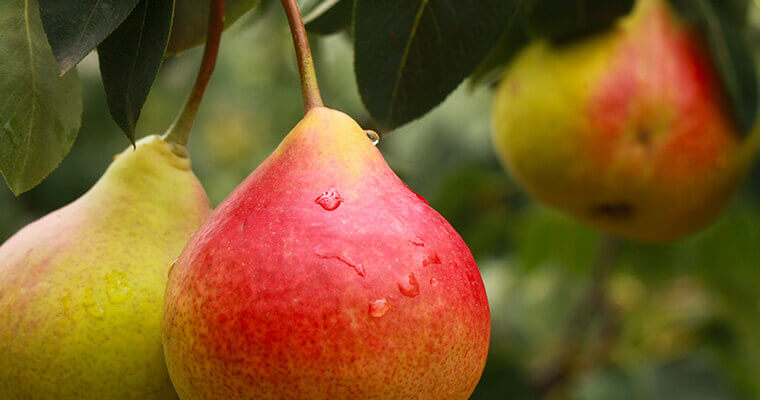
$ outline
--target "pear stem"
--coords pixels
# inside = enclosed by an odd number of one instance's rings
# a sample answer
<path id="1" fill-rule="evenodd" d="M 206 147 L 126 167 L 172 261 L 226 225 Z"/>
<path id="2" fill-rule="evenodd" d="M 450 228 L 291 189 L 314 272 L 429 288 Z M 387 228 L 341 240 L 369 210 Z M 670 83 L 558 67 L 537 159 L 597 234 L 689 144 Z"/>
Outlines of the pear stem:
<path id="1" fill-rule="evenodd" d="M 296 0 L 282 0 L 282 4 L 288 19 L 292 35 L 301 79 L 304 108 L 305 114 L 315 107 L 322 107 L 323 103 L 318 85 L 317 79 L 310 47 L 304 23 Z"/>
<path id="2" fill-rule="evenodd" d="M 602 327 L 602 348 L 596 358 L 602 360 L 617 336 L 617 318 L 615 305 L 610 302 L 608 291 L 608 281 L 612 270 L 619 262 L 623 242 L 618 238 L 605 234 L 601 239 L 593 265 L 591 275 L 591 281 L 585 295 L 572 314 L 568 322 L 567 331 L 564 336 L 555 361 L 545 370 L 540 373 L 534 387 L 534 391 L 538 398 L 547 397 L 552 391 L 566 383 L 572 377 L 591 323 L 596 319 L 600 320 Z"/>
<path id="3" fill-rule="evenodd" d="M 189 140 L 190 133 L 200 105 L 216 65 L 225 18 L 225 0 L 209 0 L 208 32 L 201 64 L 192 90 L 180 113 L 167 132 L 163 137 L 167 142 L 179 145 L 186 146 Z"/>

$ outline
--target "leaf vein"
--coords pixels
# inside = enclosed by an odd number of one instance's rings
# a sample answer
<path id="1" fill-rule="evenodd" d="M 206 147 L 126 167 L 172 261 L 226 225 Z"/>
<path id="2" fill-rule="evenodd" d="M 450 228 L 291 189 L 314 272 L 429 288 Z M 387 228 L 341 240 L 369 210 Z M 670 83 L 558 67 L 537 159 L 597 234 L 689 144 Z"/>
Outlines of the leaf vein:
<path id="1" fill-rule="evenodd" d="M 94 4 L 92 9 L 89 14 L 87 19 L 83 25 L 80 33 L 78 39 L 77 37 L 76 43 L 81 43 L 84 36 L 87 31 L 87 27 L 91 25 L 90 24 L 95 13 L 95 10 L 100 6 L 101 0 L 96 0 L 95 4 Z"/>
<path id="2" fill-rule="evenodd" d="M 31 31 L 31 23 L 29 10 L 30 6 L 30 0 L 25 0 L 25 6 L 24 13 L 26 34 L 27 44 L 29 48 L 30 78 L 31 89 L 31 109 L 29 119 L 30 119 L 27 137 L 25 139 L 25 146 L 26 150 L 23 154 L 20 165 L 21 170 L 25 169 L 29 159 L 29 154 L 31 151 L 31 144 L 37 105 L 37 100 L 36 75 L 34 49 Z M 19 168 L 13 168 L 17 170 Z"/>
<path id="3" fill-rule="evenodd" d="M 386 122 L 391 120 L 396 101 L 410 52 L 418 30 L 423 15 L 430 0 L 421 0 L 419 8 L 415 16 L 415 20 L 404 50 L 400 64 L 396 74 L 396 82 L 395 82 L 391 97 Z"/>
<path id="4" fill-rule="evenodd" d="M 137 63 L 142 46 L 142 42 L 144 37 L 148 11 L 150 6 L 147 3 L 151 0 L 145 0 L 146 2 L 144 9 L 144 13 L 141 22 L 140 32 L 135 51 L 135 56 L 131 65 L 127 85 L 125 103 L 127 106 L 128 118 L 131 131 L 134 129 L 135 121 L 134 115 L 132 113 L 133 107 L 131 94 L 132 94 L 134 83 L 134 76 L 136 71 Z"/>

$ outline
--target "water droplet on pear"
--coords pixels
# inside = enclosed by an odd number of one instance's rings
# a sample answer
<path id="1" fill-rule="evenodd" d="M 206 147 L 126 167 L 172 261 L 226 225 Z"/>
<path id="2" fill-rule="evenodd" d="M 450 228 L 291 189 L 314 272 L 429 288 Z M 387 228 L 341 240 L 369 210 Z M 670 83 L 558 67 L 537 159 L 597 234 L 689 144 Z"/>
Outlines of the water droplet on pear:
<path id="1" fill-rule="evenodd" d="M 412 298 L 418 296 L 420 293 L 420 286 L 414 274 L 410 273 L 407 279 L 404 279 L 400 282 L 398 284 L 399 289 L 404 296 Z"/>
<path id="2" fill-rule="evenodd" d="M 440 258 L 437 253 L 434 253 L 427 255 L 423 261 L 423 266 L 428 266 L 434 264 L 441 264 L 441 262 Z"/>
<path id="3" fill-rule="evenodd" d="M 416 192 L 410 190 L 418 199 L 424 203 L 424 204 L 429 205 L 428 201 L 422 196 Z"/>
<path id="4" fill-rule="evenodd" d="M 373 145 L 377 145 L 380 141 L 380 137 L 378 133 L 372 130 L 365 130 L 365 132 L 367 136 L 371 141 Z"/>
<path id="5" fill-rule="evenodd" d="M 328 211 L 333 211 L 337 209 L 342 203 L 343 199 L 338 191 L 334 188 L 330 188 L 329 190 L 319 195 L 314 201 L 324 209 Z"/>
<path id="6" fill-rule="evenodd" d="M 106 291 L 110 302 L 114 304 L 122 303 L 131 297 L 132 289 L 125 273 L 116 271 L 113 271 L 106 276 Z"/>
<path id="7" fill-rule="evenodd" d="M 178 258 L 174 260 L 169 267 L 169 268 L 167 272 L 167 277 L 170 276 L 177 263 L 179 259 Z"/>
<path id="8" fill-rule="evenodd" d="M 317 250 L 316 253 L 317 256 L 322 259 L 333 259 L 338 261 L 352 268 L 357 274 L 363 278 L 366 276 L 366 270 L 364 266 L 360 263 L 356 263 L 352 261 L 346 257 L 343 257 L 335 255 L 326 255 L 323 251 Z"/>
<path id="9" fill-rule="evenodd" d="M 64 316 L 69 319 L 73 319 L 74 305 L 70 291 L 65 290 L 63 295 L 60 297 L 61 309 Z"/>
<path id="10" fill-rule="evenodd" d="M 91 288 L 87 288 L 84 292 L 84 296 L 82 300 L 82 305 L 87 313 L 91 316 L 99 319 L 103 319 L 105 314 L 105 310 L 100 306 L 93 296 L 93 292 Z"/>
<path id="11" fill-rule="evenodd" d="M 386 298 L 370 301 L 369 306 L 369 313 L 372 317 L 376 318 L 380 318 L 387 314 L 390 308 L 390 306 Z"/>

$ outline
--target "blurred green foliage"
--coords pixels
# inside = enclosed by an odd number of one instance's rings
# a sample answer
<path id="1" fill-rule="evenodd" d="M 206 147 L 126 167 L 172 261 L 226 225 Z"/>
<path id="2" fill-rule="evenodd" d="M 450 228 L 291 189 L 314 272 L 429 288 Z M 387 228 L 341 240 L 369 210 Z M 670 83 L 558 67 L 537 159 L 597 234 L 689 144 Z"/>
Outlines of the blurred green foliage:
<path id="1" fill-rule="evenodd" d="M 499 165 L 490 145 L 490 92 L 484 88 L 473 92 L 463 86 L 432 114 L 383 138 L 380 146 L 387 160 L 412 189 L 426 197 L 458 230 L 470 246 L 482 270 L 492 308 L 493 321 L 492 344 L 488 367 L 473 399 L 535 399 L 531 379 L 556 357 L 569 317 L 588 284 L 590 267 L 601 235 L 591 229 L 532 202 L 514 184 Z M 747 399 L 760 397 L 760 171 L 756 171 L 723 218 L 706 231 L 681 242 L 665 246 L 624 245 L 619 263 L 611 273 L 608 293 L 615 310 L 616 334 L 605 338 L 600 326 L 590 326 L 582 347 L 583 353 L 567 384 L 548 394 L 551 399 L 685 399 Z M 288 31 L 276 6 L 261 16 L 253 16 L 238 23 L 223 39 L 221 59 L 190 141 L 194 167 L 215 205 L 221 201 L 268 155 L 301 116 L 300 88 Z M 7 188 L 0 190 L 0 242 L 29 222 L 76 199 L 92 186 L 116 154 L 129 145 L 109 116 L 95 58 L 91 56 L 79 67 L 85 89 L 83 127 L 71 154 L 41 186 L 15 199 Z M 368 128 L 372 127 L 359 99 L 353 78 L 353 57 L 344 33 L 316 40 L 314 47 L 325 103 L 350 114 Z M 163 133 L 181 106 L 193 80 L 202 50 L 198 49 L 167 61 L 143 112 L 137 136 Z M 602 358 L 592 356 L 601 345 L 605 345 Z"/>

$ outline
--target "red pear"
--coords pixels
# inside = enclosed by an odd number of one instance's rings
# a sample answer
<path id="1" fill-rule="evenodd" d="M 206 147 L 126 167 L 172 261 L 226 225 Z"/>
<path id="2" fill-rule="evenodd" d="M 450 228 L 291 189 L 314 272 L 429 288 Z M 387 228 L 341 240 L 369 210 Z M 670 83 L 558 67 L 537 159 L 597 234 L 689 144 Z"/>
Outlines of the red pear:
<path id="1" fill-rule="evenodd" d="M 291 399 L 394 399 L 465 400 L 471 395 L 484 369 L 490 334 L 490 315 L 483 283 L 470 251 L 455 230 L 418 195 L 411 191 L 390 169 L 363 129 L 345 114 L 318 106 L 288 135 L 278 149 L 215 211 L 209 221 L 194 235 L 171 273 L 164 302 L 163 339 L 170 376 L 182 400 Z"/>

